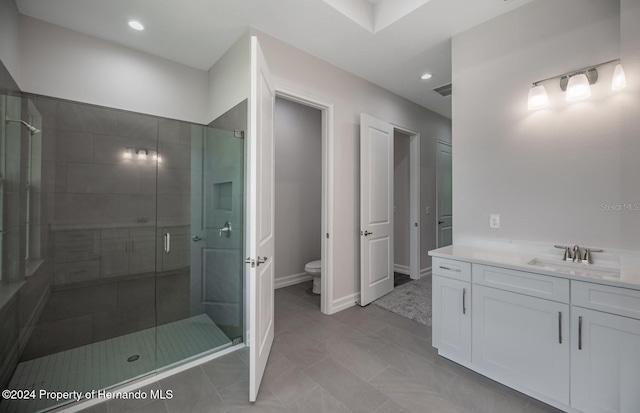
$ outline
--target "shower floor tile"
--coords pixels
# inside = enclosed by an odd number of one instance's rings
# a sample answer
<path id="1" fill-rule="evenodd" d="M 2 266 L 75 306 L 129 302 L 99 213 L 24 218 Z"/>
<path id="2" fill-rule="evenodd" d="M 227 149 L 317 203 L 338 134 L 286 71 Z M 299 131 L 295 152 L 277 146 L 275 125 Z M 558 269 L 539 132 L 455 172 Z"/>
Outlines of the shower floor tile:
<path id="1" fill-rule="evenodd" d="M 10 389 L 23 390 L 72 391 L 86 392 L 108 388 L 171 365 L 212 349 L 229 346 L 232 341 L 203 313 L 194 317 L 68 350 L 19 363 L 8 387 Z M 0 413 L 26 413 L 48 409 L 60 403 L 50 400 L 37 398 L 33 400 L 10 401 L 6 400 L 0 401 Z M 135 355 L 140 357 L 135 361 L 130 362 L 126 360 Z"/>

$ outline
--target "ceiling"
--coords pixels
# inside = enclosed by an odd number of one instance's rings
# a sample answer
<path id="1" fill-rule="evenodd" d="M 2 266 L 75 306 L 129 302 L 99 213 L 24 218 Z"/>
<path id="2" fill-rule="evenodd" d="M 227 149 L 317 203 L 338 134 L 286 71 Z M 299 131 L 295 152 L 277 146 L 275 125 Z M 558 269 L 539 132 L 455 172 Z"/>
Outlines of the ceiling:
<path id="1" fill-rule="evenodd" d="M 432 90 L 451 81 L 451 37 L 456 34 L 534 0 L 432 0 L 373 34 L 322 0 L 54 0 L 15 0 L 22 14 L 200 69 L 208 70 L 241 35 L 251 26 L 447 117 L 451 117 L 451 97 L 443 98 Z M 135 32 L 127 27 L 127 21 L 134 18 L 140 20 L 147 28 L 142 32 Z M 392 4 L 387 0 L 369 0 L 373 7 Z M 434 75 L 430 80 L 421 80 L 420 76 L 427 71 Z"/>

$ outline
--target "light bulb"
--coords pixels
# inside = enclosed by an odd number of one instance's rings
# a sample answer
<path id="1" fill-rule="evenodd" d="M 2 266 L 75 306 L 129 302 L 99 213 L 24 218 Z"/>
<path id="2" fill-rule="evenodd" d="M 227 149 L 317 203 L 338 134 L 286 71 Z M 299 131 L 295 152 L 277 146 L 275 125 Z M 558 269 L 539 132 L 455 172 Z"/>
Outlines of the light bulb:
<path id="1" fill-rule="evenodd" d="M 589 81 L 586 74 L 583 73 L 569 77 L 566 93 L 565 100 L 569 102 L 573 102 L 589 98 L 591 95 L 591 90 L 590 86 Z"/>
<path id="2" fill-rule="evenodd" d="M 128 23 L 129 27 L 137 31 L 142 31 L 144 30 L 144 26 L 140 21 L 134 20 L 130 20 Z"/>
<path id="3" fill-rule="evenodd" d="M 615 67 L 614 71 L 612 83 L 612 91 L 619 91 L 627 87 L 626 77 L 623 69 L 620 63 Z"/>
<path id="4" fill-rule="evenodd" d="M 147 151 L 143 149 L 137 151 L 137 158 L 140 160 L 147 160 Z"/>
<path id="5" fill-rule="evenodd" d="M 126 148 L 123 154 L 123 159 L 132 159 L 132 153 L 131 148 Z"/>
<path id="6" fill-rule="evenodd" d="M 544 108 L 549 106 L 549 101 L 547 93 L 545 87 L 542 85 L 535 85 L 529 90 L 528 103 L 528 110 L 536 110 Z"/>

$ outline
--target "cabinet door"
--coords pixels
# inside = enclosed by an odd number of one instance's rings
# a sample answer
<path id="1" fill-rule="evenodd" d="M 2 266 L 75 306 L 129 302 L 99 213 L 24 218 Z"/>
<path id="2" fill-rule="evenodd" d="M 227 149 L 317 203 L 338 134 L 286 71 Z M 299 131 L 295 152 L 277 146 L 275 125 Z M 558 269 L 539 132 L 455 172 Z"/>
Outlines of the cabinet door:
<path id="1" fill-rule="evenodd" d="M 602 312 L 572 307 L 571 396 L 571 406 L 586 413 L 640 413 L 640 321 Z"/>
<path id="2" fill-rule="evenodd" d="M 484 373 L 510 386 L 519 386 L 569 405 L 570 352 L 568 323 L 569 319 L 569 305 L 473 284 L 473 361 Z"/>
<path id="3" fill-rule="evenodd" d="M 135 274 L 147 272 L 151 272 L 155 270 L 155 251 L 156 241 L 153 233 L 149 236 L 143 236 L 145 235 L 136 236 L 132 235 L 130 241 L 130 248 L 129 271 L 130 274 Z"/>
<path id="4" fill-rule="evenodd" d="M 125 238 L 118 238 L 102 239 L 100 270 L 101 277 L 112 277 L 126 275 L 129 273 L 129 237 Z"/>
<path id="5" fill-rule="evenodd" d="M 469 283 L 440 276 L 434 275 L 432 296 L 433 306 L 433 333 L 432 338 L 434 347 L 438 348 L 439 354 L 450 359 L 464 364 L 471 362 L 471 289 Z"/>

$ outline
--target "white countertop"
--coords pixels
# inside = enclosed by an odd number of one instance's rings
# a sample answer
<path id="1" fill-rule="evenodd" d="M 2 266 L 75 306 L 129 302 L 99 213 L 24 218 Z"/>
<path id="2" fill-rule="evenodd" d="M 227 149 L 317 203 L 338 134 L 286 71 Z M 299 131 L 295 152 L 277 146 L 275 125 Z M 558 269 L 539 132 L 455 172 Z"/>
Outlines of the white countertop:
<path id="1" fill-rule="evenodd" d="M 565 262 L 561 260 L 561 255 L 551 257 L 546 255 L 540 256 L 531 253 L 515 252 L 507 252 L 498 250 L 484 249 L 476 247 L 453 245 L 429 251 L 429 256 L 465 261 L 473 263 L 497 266 L 516 270 L 532 272 L 574 280 L 591 282 L 625 288 L 640 289 L 640 264 L 635 256 L 626 256 L 622 253 L 619 266 L 608 265 L 604 266 Z M 556 262 L 560 265 L 566 265 L 575 266 L 577 272 L 588 272 L 591 268 L 595 272 L 608 270 L 619 271 L 621 275 L 581 274 L 573 274 L 559 271 L 535 265 L 527 264 L 536 258 L 549 262 Z"/>

